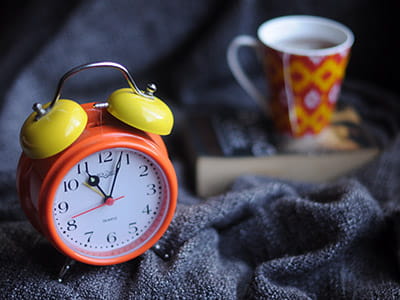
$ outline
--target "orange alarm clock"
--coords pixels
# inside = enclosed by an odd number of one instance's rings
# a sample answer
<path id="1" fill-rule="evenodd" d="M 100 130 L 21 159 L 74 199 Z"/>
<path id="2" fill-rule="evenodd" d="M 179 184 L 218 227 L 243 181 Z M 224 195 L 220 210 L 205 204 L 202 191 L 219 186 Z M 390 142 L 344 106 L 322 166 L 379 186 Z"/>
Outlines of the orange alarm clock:
<path id="1" fill-rule="evenodd" d="M 34 111 L 27 119 L 21 129 L 20 140 L 23 151 L 18 165 L 17 176 L 17 188 L 23 210 L 34 227 L 48 239 L 56 249 L 71 259 L 92 265 L 107 265 L 121 263 L 137 257 L 154 245 L 167 229 L 173 217 L 177 200 L 177 179 L 165 145 L 160 135 L 170 134 L 173 124 L 173 114 L 166 104 L 154 96 L 155 86 L 151 84 L 145 92 L 139 90 L 126 68 L 114 62 L 97 62 L 76 67 L 65 74 L 60 81 L 54 100 L 44 105 L 34 104 Z M 122 72 L 130 88 L 119 89 L 111 94 L 106 103 L 93 102 L 81 105 L 72 100 L 60 99 L 61 89 L 67 78 L 83 70 L 104 67 L 114 68 Z"/>

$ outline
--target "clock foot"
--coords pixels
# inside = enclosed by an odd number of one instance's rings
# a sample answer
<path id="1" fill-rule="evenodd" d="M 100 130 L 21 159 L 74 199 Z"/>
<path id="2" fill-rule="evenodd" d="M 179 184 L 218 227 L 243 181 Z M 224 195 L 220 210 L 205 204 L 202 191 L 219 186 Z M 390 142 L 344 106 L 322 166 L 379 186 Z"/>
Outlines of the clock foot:
<path id="1" fill-rule="evenodd" d="M 62 283 L 66 277 L 67 274 L 72 267 L 76 262 L 76 261 L 70 258 L 66 258 L 66 260 L 58 275 L 57 281 L 60 283 Z"/>

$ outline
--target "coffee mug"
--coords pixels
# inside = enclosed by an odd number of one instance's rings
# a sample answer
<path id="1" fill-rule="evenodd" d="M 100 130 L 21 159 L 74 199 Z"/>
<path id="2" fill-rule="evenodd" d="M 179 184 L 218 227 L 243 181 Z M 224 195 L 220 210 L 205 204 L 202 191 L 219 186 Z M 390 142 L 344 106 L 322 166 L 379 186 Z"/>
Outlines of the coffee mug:
<path id="1" fill-rule="evenodd" d="M 258 104 L 265 113 L 270 116 L 279 132 L 293 137 L 314 136 L 319 134 L 330 122 L 340 91 L 348 61 L 351 47 L 354 41 L 354 36 L 350 29 L 335 21 L 320 17 L 301 15 L 294 15 L 275 18 L 265 22 L 258 28 L 257 39 L 248 35 L 237 36 L 230 44 L 227 51 L 227 58 L 228 64 L 235 78 L 242 87 Z M 265 97 L 256 87 L 243 70 L 238 58 L 239 50 L 243 46 L 253 47 L 259 55 L 263 63 L 269 90 L 269 98 Z"/>

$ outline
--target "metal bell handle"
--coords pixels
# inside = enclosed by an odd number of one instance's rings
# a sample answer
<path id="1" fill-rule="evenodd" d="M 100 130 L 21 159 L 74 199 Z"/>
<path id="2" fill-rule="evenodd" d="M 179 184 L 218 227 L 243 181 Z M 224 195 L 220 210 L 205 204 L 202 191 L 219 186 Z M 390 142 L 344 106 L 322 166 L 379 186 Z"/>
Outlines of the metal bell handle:
<path id="1" fill-rule="evenodd" d="M 85 64 L 75 67 L 64 74 L 60 80 L 58 84 L 56 92 L 53 99 L 50 104 L 45 110 L 40 103 L 35 103 L 33 106 L 33 110 L 37 113 L 36 120 L 43 116 L 52 109 L 52 108 L 60 98 L 62 88 L 66 80 L 73 75 L 87 69 L 98 68 L 103 68 L 103 67 L 116 69 L 120 71 L 123 75 L 134 92 L 139 95 L 146 98 L 153 99 L 153 95 L 156 90 L 155 84 L 149 84 L 146 92 L 140 91 L 129 72 L 125 67 L 120 64 L 113 62 L 105 61 L 100 62 L 94 62 Z"/>

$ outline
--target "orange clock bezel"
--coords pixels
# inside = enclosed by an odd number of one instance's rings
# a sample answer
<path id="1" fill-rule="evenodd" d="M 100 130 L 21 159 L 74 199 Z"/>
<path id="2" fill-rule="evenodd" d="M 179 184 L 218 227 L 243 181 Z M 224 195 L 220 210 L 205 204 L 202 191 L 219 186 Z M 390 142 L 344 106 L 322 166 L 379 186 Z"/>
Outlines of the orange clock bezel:
<path id="1" fill-rule="evenodd" d="M 34 224 L 60 252 L 75 260 L 92 265 L 108 265 L 121 263 L 132 259 L 140 255 L 153 246 L 161 237 L 167 229 L 173 217 L 176 207 L 178 187 L 176 175 L 165 146 L 160 136 L 134 129 L 111 118 L 105 110 L 93 109 L 92 103 L 82 105 L 89 115 L 89 121 L 87 127 L 81 136 L 68 148 L 59 154 L 51 158 L 38 160 L 26 158 L 31 161 L 35 172 L 44 174 L 40 186 L 37 207 L 37 216 L 30 216 L 31 222 L 36 219 L 38 224 Z M 118 147 L 128 148 L 142 152 L 153 159 L 165 174 L 169 192 L 169 205 L 164 220 L 156 233 L 149 238 L 147 242 L 138 249 L 121 256 L 110 258 L 99 258 L 89 257 L 79 253 L 67 246 L 57 232 L 53 217 L 53 202 L 58 188 L 68 171 L 84 158 L 95 152 Z M 32 214 L 29 209 L 34 207 L 31 203 L 23 204 L 26 214 Z M 21 193 L 30 194 L 20 181 L 19 188 Z M 20 168 L 26 168 L 29 162 L 25 161 Z"/>

